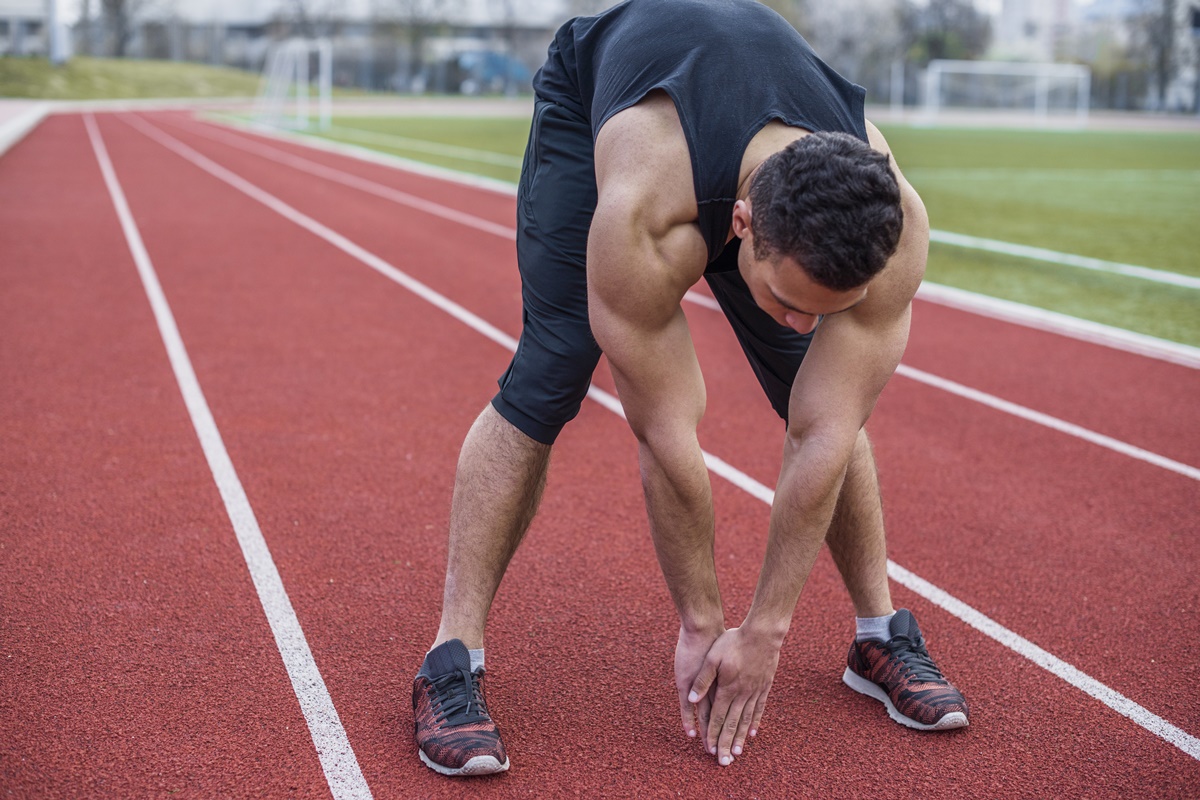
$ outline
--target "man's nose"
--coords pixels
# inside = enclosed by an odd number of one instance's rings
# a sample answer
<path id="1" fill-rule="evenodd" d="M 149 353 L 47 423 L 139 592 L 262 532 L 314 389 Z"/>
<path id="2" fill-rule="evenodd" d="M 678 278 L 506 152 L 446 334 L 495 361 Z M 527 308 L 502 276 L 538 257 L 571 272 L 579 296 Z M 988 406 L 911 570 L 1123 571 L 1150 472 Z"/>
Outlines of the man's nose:
<path id="1" fill-rule="evenodd" d="M 784 317 L 787 325 L 797 332 L 803 334 L 808 334 L 815 330 L 819 322 L 820 318 L 816 315 L 802 314 L 791 312 Z"/>

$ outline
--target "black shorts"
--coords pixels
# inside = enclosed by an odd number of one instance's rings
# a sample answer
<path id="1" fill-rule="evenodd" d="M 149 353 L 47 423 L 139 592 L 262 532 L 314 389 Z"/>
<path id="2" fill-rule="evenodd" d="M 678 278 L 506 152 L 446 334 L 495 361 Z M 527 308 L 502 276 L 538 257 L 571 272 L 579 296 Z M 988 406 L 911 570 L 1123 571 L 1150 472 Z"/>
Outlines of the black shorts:
<path id="1" fill-rule="evenodd" d="M 563 427 L 577 415 L 601 353 L 590 329 L 587 304 L 586 253 L 588 232 L 597 201 L 592 134 L 588 120 L 560 105 L 538 98 L 518 191 L 517 255 L 522 282 L 523 329 L 515 355 L 499 381 L 500 390 L 491 403 L 504 418 L 536 441 L 552 444 Z M 731 247 L 704 275 L 775 410 L 786 422 L 791 385 L 811 339 L 777 323 L 755 304 L 732 258 Z"/>

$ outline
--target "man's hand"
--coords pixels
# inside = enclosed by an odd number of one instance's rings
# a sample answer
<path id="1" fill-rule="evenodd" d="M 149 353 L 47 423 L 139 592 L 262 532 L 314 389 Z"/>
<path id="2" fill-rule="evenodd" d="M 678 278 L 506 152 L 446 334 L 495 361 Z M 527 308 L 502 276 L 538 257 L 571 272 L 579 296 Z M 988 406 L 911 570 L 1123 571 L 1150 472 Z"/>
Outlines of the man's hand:
<path id="1" fill-rule="evenodd" d="M 779 642 L 743 628 L 734 628 L 723 633 L 709 649 L 685 699 L 708 710 L 708 725 L 704 726 L 706 747 L 722 766 L 731 764 L 734 757 L 742 754 L 747 735 L 756 736 L 779 659 Z"/>
<path id="2" fill-rule="evenodd" d="M 690 737 L 695 737 L 707 730 L 712 699 L 707 693 L 694 703 L 688 699 L 696 678 L 712 645 L 724 632 L 723 626 L 719 629 L 708 632 L 689 632 L 681 626 L 675 657 L 675 680 L 679 697 L 681 717 L 684 733 Z"/>

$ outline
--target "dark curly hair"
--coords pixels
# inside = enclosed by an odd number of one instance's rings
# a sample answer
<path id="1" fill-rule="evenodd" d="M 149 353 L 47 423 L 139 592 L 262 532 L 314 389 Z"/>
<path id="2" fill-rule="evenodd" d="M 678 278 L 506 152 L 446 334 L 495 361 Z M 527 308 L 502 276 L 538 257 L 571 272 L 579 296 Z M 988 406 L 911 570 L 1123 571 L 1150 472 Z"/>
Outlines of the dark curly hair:
<path id="1" fill-rule="evenodd" d="M 889 157 L 856 138 L 845 133 L 819 132 L 805 136 L 762 162 L 749 190 L 753 213 L 751 222 L 755 257 L 763 260 L 786 255 L 796 261 L 815 282 L 834 291 L 847 291 L 863 285 L 881 271 L 897 247 L 903 223 L 899 186 L 889 166 Z"/>

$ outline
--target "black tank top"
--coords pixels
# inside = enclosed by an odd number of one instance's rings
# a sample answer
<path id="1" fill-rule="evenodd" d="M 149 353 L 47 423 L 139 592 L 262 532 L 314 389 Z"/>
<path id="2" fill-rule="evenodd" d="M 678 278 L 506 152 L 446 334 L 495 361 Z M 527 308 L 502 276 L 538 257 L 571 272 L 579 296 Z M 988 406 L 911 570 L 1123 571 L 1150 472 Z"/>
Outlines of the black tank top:
<path id="1" fill-rule="evenodd" d="M 752 137 L 772 119 L 812 131 L 841 131 L 867 141 L 863 109 L 865 90 L 844 79 L 818 58 L 805 40 L 776 12 L 752 0 L 628 0 L 596 16 L 572 18 L 557 31 L 546 62 L 533 79 L 537 95 L 575 111 L 590 122 L 593 140 L 609 117 L 639 102 L 649 91 L 664 89 L 674 102 L 689 146 L 700 225 L 711 264 L 722 254 L 729 230 L 742 157 Z"/>

